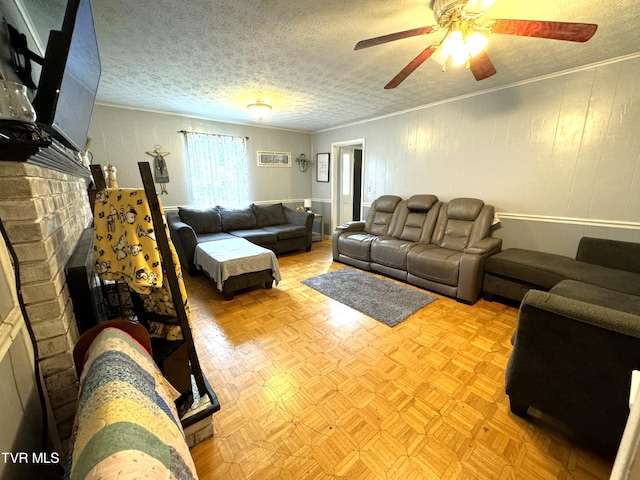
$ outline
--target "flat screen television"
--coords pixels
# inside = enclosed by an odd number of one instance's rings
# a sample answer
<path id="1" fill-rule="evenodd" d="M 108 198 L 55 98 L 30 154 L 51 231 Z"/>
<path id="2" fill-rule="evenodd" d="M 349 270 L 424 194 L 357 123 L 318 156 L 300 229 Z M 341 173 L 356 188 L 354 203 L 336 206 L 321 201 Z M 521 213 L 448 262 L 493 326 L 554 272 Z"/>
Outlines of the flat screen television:
<path id="1" fill-rule="evenodd" d="M 101 71 L 101 65 L 90 0 L 68 0 L 61 31 L 52 30 L 49 36 L 41 74 L 33 105 L 37 115 L 37 122 L 68 147 L 84 151 Z"/>

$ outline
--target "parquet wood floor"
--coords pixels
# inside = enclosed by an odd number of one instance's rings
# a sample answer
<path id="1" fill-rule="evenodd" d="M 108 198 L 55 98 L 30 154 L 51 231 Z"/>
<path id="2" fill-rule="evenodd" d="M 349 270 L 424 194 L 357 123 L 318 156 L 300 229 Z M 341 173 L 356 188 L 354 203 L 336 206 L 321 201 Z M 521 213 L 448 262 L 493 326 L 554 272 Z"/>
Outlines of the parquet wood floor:
<path id="1" fill-rule="evenodd" d="M 214 415 L 215 436 L 191 449 L 201 479 L 455 479 L 605 479 L 609 476 L 614 456 L 576 438 L 538 411 L 527 420 L 511 415 L 504 389 L 504 372 L 511 350 L 510 338 L 516 325 L 517 309 L 500 303 L 479 301 L 471 307 L 442 296 L 392 329 L 301 284 L 301 280 L 345 266 L 331 262 L 330 240 L 314 244 L 312 251 L 279 256 L 283 280 L 271 290 L 259 289 L 240 294 L 226 302 L 209 279 L 202 277 L 185 278 L 190 299 L 196 344 L 204 372 L 219 397 L 222 409 Z"/>

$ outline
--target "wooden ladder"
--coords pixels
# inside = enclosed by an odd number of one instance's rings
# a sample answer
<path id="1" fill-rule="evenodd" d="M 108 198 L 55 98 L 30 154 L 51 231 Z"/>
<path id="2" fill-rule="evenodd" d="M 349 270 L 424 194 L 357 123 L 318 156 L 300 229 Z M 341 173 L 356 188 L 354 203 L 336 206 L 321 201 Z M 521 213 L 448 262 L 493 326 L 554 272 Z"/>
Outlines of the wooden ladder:
<path id="1" fill-rule="evenodd" d="M 160 202 L 155 187 L 149 162 L 139 162 L 138 164 L 147 201 L 149 205 L 157 243 L 161 256 L 164 270 L 176 313 L 176 318 L 166 317 L 166 323 L 179 324 L 181 328 L 183 338 L 187 348 L 191 372 L 194 379 L 200 398 L 208 395 L 211 405 L 193 415 L 186 414 L 181 420 L 184 428 L 220 410 L 220 405 L 215 393 L 206 379 L 202 371 L 193 340 L 192 332 L 180 289 L 180 285 L 167 234 L 167 229 L 161 211 Z M 90 166 L 97 192 L 106 188 L 106 183 L 101 165 L 97 164 Z M 154 355 L 154 360 L 160 365 L 161 360 Z M 153 315 L 153 321 L 160 321 L 157 315 Z"/>

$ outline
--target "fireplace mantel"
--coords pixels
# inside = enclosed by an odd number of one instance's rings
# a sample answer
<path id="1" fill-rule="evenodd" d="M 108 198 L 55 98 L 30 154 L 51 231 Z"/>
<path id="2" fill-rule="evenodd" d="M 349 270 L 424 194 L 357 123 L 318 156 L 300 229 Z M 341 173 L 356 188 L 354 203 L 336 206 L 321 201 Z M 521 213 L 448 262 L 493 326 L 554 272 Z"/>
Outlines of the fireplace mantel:
<path id="1" fill-rule="evenodd" d="M 37 124 L 30 124 L 22 122 L 6 121 L 0 121 L 0 160 L 8 161 L 25 162 L 61 172 L 81 177 L 87 180 L 91 179 L 90 169 L 82 164 L 79 152 L 66 147 L 56 140 L 47 132 Z"/>

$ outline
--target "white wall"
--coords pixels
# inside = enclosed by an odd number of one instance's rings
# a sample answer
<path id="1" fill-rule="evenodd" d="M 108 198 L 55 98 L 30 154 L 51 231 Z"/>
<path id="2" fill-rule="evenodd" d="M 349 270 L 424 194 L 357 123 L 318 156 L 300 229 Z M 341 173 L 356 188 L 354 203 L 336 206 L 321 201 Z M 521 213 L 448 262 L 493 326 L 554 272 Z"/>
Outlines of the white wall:
<path id="1" fill-rule="evenodd" d="M 278 201 L 297 205 L 311 194 L 311 171 L 301 173 L 293 160 L 303 152 L 309 157 L 311 152 L 311 135 L 307 133 L 203 120 L 188 117 L 100 105 L 96 105 L 89 130 L 91 141 L 89 149 L 93 155 L 93 162 L 104 165 L 111 162 L 117 169 L 117 178 L 120 187 L 142 187 L 137 163 L 143 161 L 153 162 L 153 158 L 145 153 L 154 150 L 154 145 L 161 145 L 161 151 L 171 153 L 165 157 L 168 167 L 170 182 L 167 186 L 168 195 L 162 197 L 164 207 L 188 205 L 189 199 L 184 146 L 184 137 L 179 130 L 242 136 L 250 137 L 247 143 L 251 172 L 251 183 L 250 200 L 259 202 Z M 257 167 L 257 151 L 291 152 L 293 166 L 289 168 Z"/>
<path id="2" fill-rule="evenodd" d="M 434 193 L 444 201 L 457 197 L 478 197 L 504 214 L 502 224 L 493 234 L 503 238 L 505 248 L 513 246 L 574 255 L 579 238 L 584 235 L 640 241 L 640 144 L 638 133 L 640 122 L 640 58 L 633 58 L 499 90 L 459 99 L 355 125 L 318 132 L 313 136 L 313 152 L 330 151 L 331 144 L 356 138 L 365 138 L 364 203 L 369 204 L 381 194 L 395 194 L 405 197 L 418 193 Z M 313 183 L 313 198 L 326 200 L 331 197 L 331 185 Z"/>

